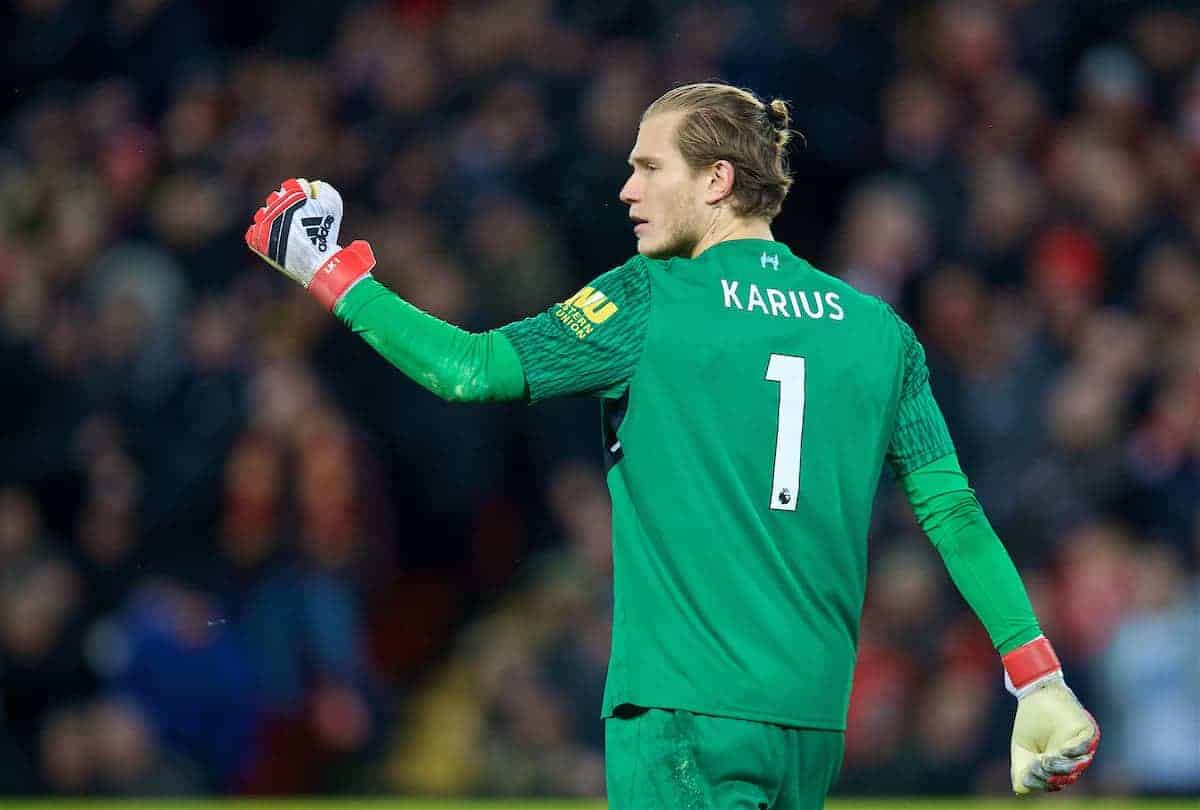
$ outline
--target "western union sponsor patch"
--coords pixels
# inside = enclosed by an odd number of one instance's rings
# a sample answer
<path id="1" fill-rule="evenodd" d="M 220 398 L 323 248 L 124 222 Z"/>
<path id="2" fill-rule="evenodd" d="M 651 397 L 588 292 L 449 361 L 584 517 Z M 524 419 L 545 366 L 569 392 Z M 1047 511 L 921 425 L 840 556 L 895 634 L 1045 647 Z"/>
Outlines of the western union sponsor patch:
<path id="1" fill-rule="evenodd" d="M 618 306 L 607 298 L 605 294 L 590 287 L 585 286 L 573 296 L 557 306 L 555 312 L 556 317 L 569 328 L 580 340 L 584 339 L 594 331 L 595 326 L 603 323 L 619 310 Z"/>

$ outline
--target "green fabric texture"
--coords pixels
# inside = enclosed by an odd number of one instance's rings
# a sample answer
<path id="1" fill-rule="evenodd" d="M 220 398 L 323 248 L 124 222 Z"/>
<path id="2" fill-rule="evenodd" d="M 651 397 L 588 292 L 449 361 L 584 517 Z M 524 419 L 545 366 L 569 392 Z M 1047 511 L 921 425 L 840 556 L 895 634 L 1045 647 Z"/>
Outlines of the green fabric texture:
<path id="1" fill-rule="evenodd" d="M 516 400 L 525 397 L 525 379 L 521 363 L 510 341 L 498 329 L 482 333 L 468 332 L 421 311 L 396 295 L 372 277 L 367 277 L 349 290 L 335 308 L 335 315 L 394 366 L 413 380 L 444 400 L 454 402 L 478 402 Z"/>
<path id="2" fill-rule="evenodd" d="M 910 326 L 888 306 L 887 311 L 899 331 L 904 353 L 904 377 L 894 431 L 887 455 L 889 466 L 898 478 L 952 452 L 954 448 L 944 417 L 932 393 L 924 350 Z"/>
<path id="3" fill-rule="evenodd" d="M 1037 637 L 1041 631 L 1021 579 L 1005 548 L 988 521 L 955 456 L 951 454 L 918 469 L 900 479 L 919 524 L 941 556 L 953 582 L 983 624 L 1001 656 Z"/>
<path id="4" fill-rule="evenodd" d="M 778 810 L 819 810 L 840 769 L 844 748 L 843 732 L 797 728 L 731 718 L 716 717 L 679 710 L 650 709 L 632 717 L 605 719 L 607 796 L 610 810 L 729 810 L 768 807 Z"/>
<path id="5" fill-rule="evenodd" d="M 503 326 L 499 330 L 511 341 L 522 361 L 532 402 L 560 396 L 590 395 L 611 399 L 624 393 L 640 358 L 650 314 L 649 260 L 637 255 L 624 264 L 601 275 L 568 299 L 535 316 Z"/>

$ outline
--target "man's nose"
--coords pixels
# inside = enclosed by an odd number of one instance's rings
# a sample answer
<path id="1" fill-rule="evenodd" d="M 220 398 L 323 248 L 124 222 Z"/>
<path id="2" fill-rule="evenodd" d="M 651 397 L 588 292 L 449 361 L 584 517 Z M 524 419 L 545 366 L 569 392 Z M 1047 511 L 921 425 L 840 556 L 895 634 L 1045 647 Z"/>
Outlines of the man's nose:
<path id="1" fill-rule="evenodd" d="M 634 179 L 632 175 L 626 182 L 620 191 L 619 198 L 625 204 L 630 205 L 637 201 L 637 191 Z"/>

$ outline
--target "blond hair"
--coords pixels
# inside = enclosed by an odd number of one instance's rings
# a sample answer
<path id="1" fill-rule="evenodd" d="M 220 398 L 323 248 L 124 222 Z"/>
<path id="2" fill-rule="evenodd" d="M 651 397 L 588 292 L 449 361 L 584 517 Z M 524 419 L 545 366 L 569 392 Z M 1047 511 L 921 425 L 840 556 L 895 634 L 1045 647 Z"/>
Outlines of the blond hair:
<path id="1" fill-rule="evenodd" d="M 776 99 L 766 104 L 750 91 L 719 82 L 689 84 L 674 88 L 658 98 L 643 113 L 642 120 L 662 112 L 679 111 L 684 113 L 675 134 L 676 144 L 689 166 L 695 171 L 712 165 L 720 160 L 727 160 L 735 169 L 731 202 L 734 212 L 743 217 L 761 217 L 770 221 L 778 214 L 792 183 L 788 163 L 787 146 L 791 138 L 789 109 L 785 101 Z"/>

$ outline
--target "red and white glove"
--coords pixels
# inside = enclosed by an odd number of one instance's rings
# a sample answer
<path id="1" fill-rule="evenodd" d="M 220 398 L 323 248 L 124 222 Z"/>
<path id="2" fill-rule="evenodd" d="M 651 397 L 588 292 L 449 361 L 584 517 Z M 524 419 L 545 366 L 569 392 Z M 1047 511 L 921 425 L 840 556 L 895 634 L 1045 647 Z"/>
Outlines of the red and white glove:
<path id="1" fill-rule="evenodd" d="M 1003 656 L 1006 688 L 1019 699 L 1011 744 L 1011 778 L 1013 791 L 1019 795 L 1035 791 L 1058 791 L 1078 780 L 1092 762 L 1100 737 L 1100 729 L 1094 717 L 1084 709 L 1072 691 L 1066 686 L 1060 663 L 1049 642 L 1043 635 Z"/>
<path id="2" fill-rule="evenodd" d="M 250 249 L 274 267 L 309 290 L 325 308 L 331 310 L 352 286 L 369 275 L 375 264 L 373 252 L 367 242 L 358 239 L 343 249 L 338 243 L 343 211 L 342 199 L 337 190 L 327 183 L 293 178 L 285 181 L 278 190 L 271 193 L 255 214 L 253 223 L 246 232 L 245 240 Z"/>

